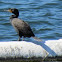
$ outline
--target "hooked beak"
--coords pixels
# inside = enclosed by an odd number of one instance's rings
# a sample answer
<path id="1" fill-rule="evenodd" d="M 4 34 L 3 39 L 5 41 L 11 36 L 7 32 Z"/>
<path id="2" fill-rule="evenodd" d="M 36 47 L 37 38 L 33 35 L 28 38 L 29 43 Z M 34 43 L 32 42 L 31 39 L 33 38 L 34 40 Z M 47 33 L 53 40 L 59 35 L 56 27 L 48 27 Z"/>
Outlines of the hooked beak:
<path id="1" fill-rule="evenodd" d="M 5 10 L 3 11 L 11 12 L 12 14 L 12 10 L 10 8 L 9 10 Z"/>

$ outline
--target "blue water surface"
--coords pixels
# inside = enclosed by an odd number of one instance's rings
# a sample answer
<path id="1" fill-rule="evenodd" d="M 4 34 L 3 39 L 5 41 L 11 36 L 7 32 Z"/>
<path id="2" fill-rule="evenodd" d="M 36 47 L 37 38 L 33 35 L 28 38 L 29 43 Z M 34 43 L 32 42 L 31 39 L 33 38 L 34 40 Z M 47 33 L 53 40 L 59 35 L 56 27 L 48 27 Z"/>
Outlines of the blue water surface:
<path id="1" fill-rule="evenodd" d="M 28 23 L 31 27 L 35 35 L 36 36 L 41 39 L 45 40 L 58 39 L 62 38 L 62 0 L 0 0 L 0 41 L 11 41 L 19 39 L 18 38 L 18 36 L 16 32 L 10 23 L 10 19 L 9 19 L 12 14 L 8 12 L 4 12 L 4 10 L 11 8 L 17 8 L 19 10 L 20 14 L 19 18 L 27 22 L 28 22 Z M 32 40 L 32 38 L 27 38 L 24 40 Z"/>

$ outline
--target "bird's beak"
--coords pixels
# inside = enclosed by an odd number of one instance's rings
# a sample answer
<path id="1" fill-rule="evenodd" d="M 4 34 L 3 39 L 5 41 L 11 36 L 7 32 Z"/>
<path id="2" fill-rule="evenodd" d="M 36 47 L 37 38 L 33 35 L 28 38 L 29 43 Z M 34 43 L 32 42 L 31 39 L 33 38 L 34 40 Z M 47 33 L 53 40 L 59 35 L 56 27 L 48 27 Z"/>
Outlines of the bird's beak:
<path id="1" fill-rule="evenodd" d="M 12 13 L 12 10 L 10 9 L 9 10 L 5 10 L 3 11 L 7 11 Z"/>

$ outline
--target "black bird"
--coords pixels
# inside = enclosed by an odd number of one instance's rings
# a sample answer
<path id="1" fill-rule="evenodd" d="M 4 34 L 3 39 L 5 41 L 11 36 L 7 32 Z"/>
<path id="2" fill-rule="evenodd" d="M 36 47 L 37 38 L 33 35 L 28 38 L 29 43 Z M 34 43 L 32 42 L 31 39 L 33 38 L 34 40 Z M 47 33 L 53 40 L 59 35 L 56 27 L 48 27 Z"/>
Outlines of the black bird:
<path id="1" fill-rule="evenodd" d="M 19 12 L 18 9 L 14 8 L 10 8 L 12 9 L 6 10 L 8 11 L 14 14 L 15 15 L 11 15 L 10 18 L 11 23 L 15 29 L 19 36 L 18 41 L 20 41 L 20 39 L 22 36 L 25 37 L 33 37 L 33 38 L 41 41 L 39 38 L 35 37 L 34 32 L 33 34 L 32 30 L 27 22 L 24 21 L 19 19 L 18 16 L 19 16 Z"/>

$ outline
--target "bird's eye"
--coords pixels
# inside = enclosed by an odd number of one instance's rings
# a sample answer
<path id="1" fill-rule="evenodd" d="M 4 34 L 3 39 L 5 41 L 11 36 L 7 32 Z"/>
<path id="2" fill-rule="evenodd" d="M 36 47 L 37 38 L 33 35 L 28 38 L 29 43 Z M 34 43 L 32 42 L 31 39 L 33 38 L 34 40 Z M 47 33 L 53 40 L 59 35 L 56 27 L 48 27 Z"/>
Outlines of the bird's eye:
<path id="1" fill-rule="evenodd" d="M 13 13 L 14 11 L 14 9 L 10 9 L 12 10 Z"/>

